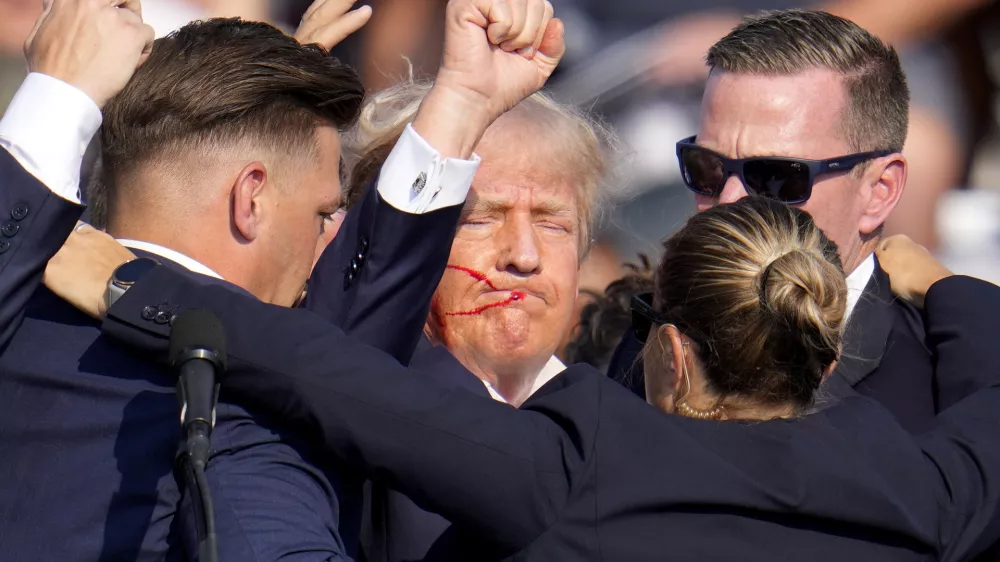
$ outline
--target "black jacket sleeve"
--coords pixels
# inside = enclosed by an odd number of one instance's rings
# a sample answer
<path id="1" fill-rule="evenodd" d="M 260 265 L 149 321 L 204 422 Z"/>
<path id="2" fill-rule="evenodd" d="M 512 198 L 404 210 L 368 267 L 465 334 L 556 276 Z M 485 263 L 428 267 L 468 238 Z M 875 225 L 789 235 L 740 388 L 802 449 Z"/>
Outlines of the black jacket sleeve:
<path id="1" fill-rule="evenodd" d="M 53 193 L 20 165 L 8 151 L 0 149 L 0 350 L 5 347 L 19 326 L 29 299 L 40 285 L 45 266 L 50 258 L 55 255 L 69 236 L 84 208 Z"/>
<path id="2" fill-rule="evenodd" d="M 995 352 L 995 340 L 1000 331 L 1000 287 L 969 277 L 953 276 L 936 283 L 927 293 L 924 311 L 928 345 L 934 354 L 935 374 L 953 394 L 948 399 L 955 404 L 937 416 L 934 429 L 918 439 L 933 469 L 943 482 L 940 503 L 943 511 L 941 535 L 943 560 L 968 560 L 1000 541 L 1000 402 L 1000 353 Z"/>
<path id="3" fill-rule="evenodd" d="M 289 423 L 327 452 L 369 473 L 372 478 L 406 494 L 423 508 L 433 512 L 513 553 L 530 542 L 556 520 L 575 483 L 574 479 L 592 459 L 597 432 L 601 376 L 591 369 L 571 370 L 561 380 L 565 387 L 547 399 L 532 400 L 534 409 L 520 410 L 461 389 L 435 385 L 425 376 L 405 368 L 384 353 L 364 345 L 309 311 L 285 309 L 261 303 L 219 287 L 200 286 L 161 266 L 150 272 L 112 307 L 104 323 L 104 334 L 162 357 L 168 345 L 169 326 L 142 319 L 144 308 L 166 302 L 180 310 L 204 307 L 219 316 L 226 330 L 229 365 L 222 381 L 222 400 L 235 402 Z"/>
<path id="4" fill-rule="evenodd" d="M 422 214 L 412 214 L 397 209 L 380 198 L 374 181 L 366 188 L 364 196 L 348 213 L 337 235 L 321 256 L 313 270 L 303 308 L 309 309 L 366 344 L 385 351 L 404 364 L 408 363 L 423 332 L 431 298 L 446 268 L 462 207 L 457 205 Z"/>

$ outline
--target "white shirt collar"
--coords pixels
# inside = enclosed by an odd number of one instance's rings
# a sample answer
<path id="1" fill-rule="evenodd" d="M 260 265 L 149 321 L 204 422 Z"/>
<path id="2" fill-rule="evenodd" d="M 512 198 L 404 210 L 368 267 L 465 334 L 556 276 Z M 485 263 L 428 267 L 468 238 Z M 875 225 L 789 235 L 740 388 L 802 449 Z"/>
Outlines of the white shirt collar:
<path id="1" fill-rule="evenodd" d="M 145 251 L 162 257 L 178 264 L 193 272 L 215 278 L 220 279 L 224 279 L 217 273 L 203 264 L 181 253 L 168 248 L 151 243 L 127 239 L 118 239 L 119 243 L 128 248 Z"/>
<path id="2" fill-rule="evenodd" d="M 564 370 L 566 367 L 556 356 L 552 356 L 543 367 L 536 378 L 529 395 L 531 395 Z M 492 398 L 497 401 L 506 403 L 506 401 L 492 386 L 488 381 L 482 380 Z"/>
<path id="3" fill-rule="evenodd" d="M 851 274 L 846 277 L 847 293 L 847 297 L 846 318 L 849 318 L 870 280 L 874 272 L 875 266 L 875 258 L 873 253 L 861 263 Z"/>

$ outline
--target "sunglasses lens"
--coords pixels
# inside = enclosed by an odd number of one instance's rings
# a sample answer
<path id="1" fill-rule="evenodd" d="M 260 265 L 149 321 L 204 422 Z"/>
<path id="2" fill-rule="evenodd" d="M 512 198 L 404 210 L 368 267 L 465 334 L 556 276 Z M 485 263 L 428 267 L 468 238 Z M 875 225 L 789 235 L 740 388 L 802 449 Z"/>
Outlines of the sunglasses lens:
<path id="1" fill-rule="evenodd" d="M 748 162 L 744 164 L 743 176 L 748 188 L 758 195 L 772 198 L 787 203 L 800 203 L 807 200 L 811 192 L 811 185 L 808 165 L 799 162 L 761 159 Z"/>
<path id="2" fill-rule="evenodd" d="M 680 155 L 680 166 L 686 185 L 693 191 L 699 194 L 709 196 L 716 196 L 720 194 L 725 184 L 722 161 L 715 154 L 696 146 L 689 146 L 682 149 Z"/>
<path id="3" fill-rule="evenodd" d="M 637 339 L 642 342 L 645 342 L 647 338 L 652 325 L 652 322 L 641 313 L 635 310 L 633 310 L 631 314 L 632 318 L 632 329 Z"/>

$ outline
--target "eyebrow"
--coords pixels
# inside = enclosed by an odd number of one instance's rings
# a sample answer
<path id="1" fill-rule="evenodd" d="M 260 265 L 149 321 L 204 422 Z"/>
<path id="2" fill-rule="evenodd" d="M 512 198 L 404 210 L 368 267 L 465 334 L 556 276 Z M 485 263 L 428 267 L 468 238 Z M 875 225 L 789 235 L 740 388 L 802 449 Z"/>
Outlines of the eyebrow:
<path id="1" fill-rule="evenodd" d="M 543 200 L 533 204 L 531 212 L 533 216 L 571 216 L 574 210 L 563 203 L 553 200 Z M 509 202 L 494 200 L 480 200 L 466 210 L 467 213 L 474 212 L 479 212 L 489 214 L 499 214 L 504 213 L 510 210 L 512 206 Z"/>

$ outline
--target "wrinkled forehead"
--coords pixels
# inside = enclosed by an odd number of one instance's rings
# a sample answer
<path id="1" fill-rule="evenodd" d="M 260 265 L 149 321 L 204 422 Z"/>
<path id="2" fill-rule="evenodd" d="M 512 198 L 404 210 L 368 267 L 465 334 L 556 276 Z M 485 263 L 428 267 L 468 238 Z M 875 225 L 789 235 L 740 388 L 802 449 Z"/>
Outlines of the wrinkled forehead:
<path id="1" fill-rule="evenodd" d="M 494 207 L 503 206 L 536 212 L 570 213 L 577 218 L 581 201 L 580 181 L 570 161 L 558 158 L 552 149 L 544 143 L 533 141 L 518 143 L 504 135 L 497 135 L 480 145 L 476 152 L 483 158 L 479 170 L 474 178 L 468 206 L 481 206 L 487 203 Z"/>
<path id="2" fill-rule="evenodd" d="M 758 156 L 784 156 L 817 159 L 832 158 L 850 153 L 842 122 L 847 116 L 847 95 L 841 74 L 825 69 L 812 69 L 794 75 L 782 76 L 731 73 L 717 70 L 710 76 L 703 99 L 697 143 L 734 158 Z"/>

